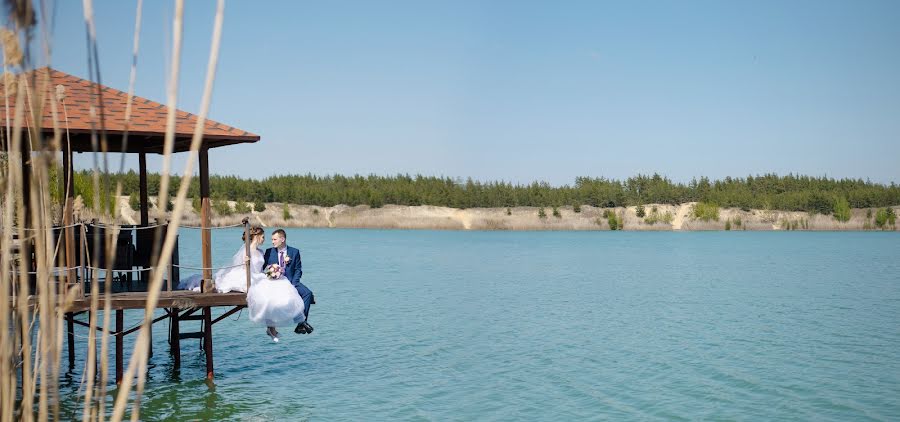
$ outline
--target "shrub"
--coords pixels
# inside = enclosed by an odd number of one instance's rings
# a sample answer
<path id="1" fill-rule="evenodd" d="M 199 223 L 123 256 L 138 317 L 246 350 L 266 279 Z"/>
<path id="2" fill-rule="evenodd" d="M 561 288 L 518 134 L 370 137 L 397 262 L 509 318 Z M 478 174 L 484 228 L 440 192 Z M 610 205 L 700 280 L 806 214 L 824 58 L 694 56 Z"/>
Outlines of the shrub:
<path id="1" fill-rule="evenodd" d="M 130 208 L 135 211 L 141 210 L 140 209 L 140 201 L 139 197 L 132 194 L 129 194 L 129 198 L 128 199 Z"/>
<path id="2" fill-rule="evenodd" d="M 742 218 L 739 216 L 738 216 L 734 218 L 734 225 L 737 227 L 741 227 L 742 225 Z"/>
<path id="3" fill-rule="evenodd" d="M 602 214 L 602 218 L 607 219 L 609 217 L 610 213 L 611 212 L 607 209 L 604 209 Z"/>
<path id="4" fill-rule="evenodd" d="M 560 212 L 557 207 L 553 207 L 552 210 L 553 217 L 560 218 L 562 217 Z"/>
<path id="5" fill-rule="evenodd" d="M 256 200 L 253 205 L 253 210 L 257 212 L 261 212 L 265 211 L 265 203 L 260 200 Z"/>
<path id="6" fill-rule="evenodd" d="M 866 219 L 871 219 L 873 216 L 873 212 L 871 208 L 869 208 L 868 210 L 867 208 Z"/>
<path id="7" fill-rule="evenodd" d="M 513 215 L 512 214 L 511 210 L 508 206 L 506 210 L 506 215 L 509 216 Z"/>
<path id="8" fill-rule="evenodd" d="M 213 209 L 217 214 L 221 216 L 225 216 L 232 215 L 234 211 L 233 211 L 231 207 L 226 200 L 212 200 L 212 205 L 211 203 Z"/>
<path id="9" fill-rule="evenodd" d="M 312 214 L 317 216 L 318 215 L 320 214 L 319 209 L 315 208 L 312 210 Z"/>
<path id="10" fill-rule="evenodd" d="M 841 196 L 835 198 L 833 210 L 833 214 L 835 219 L 840 222 L 846 222 L 850 220 L 851 214 L 851 210 L 850 205 L 847 199 Z"/>
<path id="11" fill-rule="evenodd" d="M 547 215 L 543 207 L 540 207 L 538 211 L 538 217 L 542 219 L 546 218 L 547 216 Z"/>
<path id="12" fill-rule="evenodd" d="M 166 206 L 166 211 L 170 212 L 174 210 L 174 204 L 172 200 L 168 198 Z"/>
<path id="13" fill-rule="evenodd" d="M 713 203 L 702 202 L 698 202 L 693 208 L 693 215 L 694 219 L 704 221 L 719 221 L 719 206 Z"/>
<path id="14" fill-rule="evenodd" d="M 637 217 L 641 218 L 645 217 L 646 214 L 645 209 L 643 205 L 638 205 L 636 208 L 636 213 Z"/>
<path id="15" fill-rule="evenodd" d="M 282 216 L 284 220 L 290 220 L 292 217 L 289 206 L 286 202 L 283 206 L 282 212 Z"/>
<path id="16" fill-rule="evenodd" d="M 730 231 L 732 227 L 732 224 L 730 219 L 727 219 L 725 225 L 725 229 L 726 231 Z"/>
<path id="17" fill-rule="evenodd" d="M 610 230 L 618 230 L 619 228 L 619 222 L 617 218 L 615 213 L 611 212 L 607 212 L 607 221 L 610 228 Z"/>
<path id="18" fill-rule="evenodd" d="M 201 204 L 201 200 L 199 196 L 194 196 L 192 199 L 192 206 L 194 210 L 197 214 L 201 212 L 202 205 Z"/>
<path id="19" fill-rule="evenodd" d="M 580 213 L 581 211 L 581 205 L 577 203 L 573 205 L 573 211 L 576 213 Z"/>
<path id="20" fill-rule="evenodd" d="M 236 201 L 235 207 L 235 211 L 240 214 L 246 214 L 250 212 L 251 208 L 249 204 L 243 201 Z"/>
<path id="21" fill-rule="evenodd" d="M 879 229 L 883 229 L 889 226 L 894 226 L 896 221 L 896 214 L 892 208 L 885 208 L 880 210 L 876 213 L 875 220 L 875 224 Z"/>

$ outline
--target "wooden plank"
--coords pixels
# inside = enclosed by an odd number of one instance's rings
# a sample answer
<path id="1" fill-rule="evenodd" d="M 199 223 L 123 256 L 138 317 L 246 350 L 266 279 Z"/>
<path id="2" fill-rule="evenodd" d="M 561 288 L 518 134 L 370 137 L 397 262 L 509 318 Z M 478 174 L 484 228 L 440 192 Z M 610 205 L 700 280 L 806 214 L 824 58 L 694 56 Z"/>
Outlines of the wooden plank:
<path id="1" fill-rule="evenodd" d="M 223 306 L 246 306 L 246 295 L 242 293 L 204 293 L 184 291 L 174 291 L 172 292 L 161 292 L 156 308 L 175 308 L 184 309 Z M 145 309 L 147 297 L 147 292 L 124 292 L 111 294 L 111 309 Z M 84 299 L 75 300 L 63 312 L 77 312 L 90 310 L 90 295 L 86 295 Z M 37 304 L 37 299 L 31 295 L 28 299 L 28 306 L 33 309 Z M 11 307 L 15 308 L 18 304 L 9 298 Z"/>

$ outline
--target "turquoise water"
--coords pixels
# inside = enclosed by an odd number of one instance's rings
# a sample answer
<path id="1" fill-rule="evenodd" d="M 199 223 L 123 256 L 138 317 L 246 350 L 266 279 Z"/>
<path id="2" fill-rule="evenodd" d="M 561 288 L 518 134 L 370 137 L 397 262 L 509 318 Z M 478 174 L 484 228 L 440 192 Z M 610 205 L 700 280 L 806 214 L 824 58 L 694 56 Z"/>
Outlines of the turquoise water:
<path id="1" fill-rule="evenodd" d="M 145 419 L 318 420 L 674 420 L 717 419 L 740 420 L 899 420 L 900 411 L 900 235 L 893 233 L 710 232 L 706 233 L 565 232 L 472 232 L 290 229 L 287 242 L 303 250 L 304 281 L 317 295 L 310 319 L 317 331 L 308 337 L 285 332 L 283 342 L 275 344 L 241 314 L 215 325 L 215 385 L 206 385 L 204 359 L 196 341 L 184 341 L 182 371 L 174 372 L 165 338 L 166 324 L 158 324 L 142 415 Z M 214 264 L 222 265 L 240 245 L 239 230 L 218 230 L 214 235 Z M 199 237 L 188 232 L 181 236 L 182 264 L 199 263 Z M 77 408 L 80 364 L 64 380 L 65 408 Z"/>

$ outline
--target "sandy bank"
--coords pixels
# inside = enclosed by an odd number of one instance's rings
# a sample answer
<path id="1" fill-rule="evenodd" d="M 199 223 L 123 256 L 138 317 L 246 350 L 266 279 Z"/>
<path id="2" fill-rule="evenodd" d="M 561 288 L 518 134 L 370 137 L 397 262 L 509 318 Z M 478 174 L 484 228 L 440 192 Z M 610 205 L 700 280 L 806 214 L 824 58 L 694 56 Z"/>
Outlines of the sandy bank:
<path id="1" fill-rule="evenodd" d="M 720 208 L 718 221 L 703 221 L 693 218 L 693 202 L 676 206 L 656 204 L 644 205 L 645 217 L 638 217 L 636 207 L 600 208 L 583 205 L 578 213 L 571 206 L 558 208 L 558 216 L 553 215 L 553 208 L 544 208 L 545 217 L 540 217 L 538 207 L 486 208 L 459 209 L 433 206 L 407 206 L 387 205 L 381 208 L 341 205 L 330 207 L 289 204 L 291 218 L 283 219 L 283 203 L 267 203 L 265 211 L 221 216 L 213 214 L 212 225 L 219 226 L 239 223 L 244 216 L 251 216 L 251 222 L 269 227 L 356 228 L 395 229 L 483 230 L 610 230 L 609 218 L 604 217 L 604 213 L 615 213 L 618 221 L 624 221 L 624 230 L 629 231 L 767 230 L 854 231 L 875 229 L 874 217 L 867 217 L 868 209 L 854 209 L 848 222 L 839 222 L 829 215 L 813 215 L 801 212 Z M 140 216 L 128 206 L 127 196 L 119 200 L 121 223 L 133 224 Z M 184 225 L 199 225 L 199 215 L 189 208 L 184 217 Z M 91 218 L 90 210 L 84 210 L 81 218 Z M 895 213 L 900 214 L 900 206 L 894 206 Z M 155 206 L 150 215 L 159 215 Z M 897 230 L 896 226 L 885 229 Z"/>

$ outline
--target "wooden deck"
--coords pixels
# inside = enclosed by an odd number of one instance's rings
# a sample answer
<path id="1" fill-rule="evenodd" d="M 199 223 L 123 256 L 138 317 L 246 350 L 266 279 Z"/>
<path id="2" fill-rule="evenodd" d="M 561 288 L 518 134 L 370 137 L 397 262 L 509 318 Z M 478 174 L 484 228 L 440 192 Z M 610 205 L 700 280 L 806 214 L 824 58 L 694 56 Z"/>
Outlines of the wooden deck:
<path id="1" fill-rule="evenodd" d="M 223 306 L 246 306 L 246 294 L 237 292 L 227 293 L 204 293 L 189 291 L 163 291 L 160 295 L 156 308 L 167 308 L 186 309 Z M 111 310 L 145 309 L 148 292 L 123 292 L 111 294 Z M 65 312 L 79 312 L 91 310 L 91 295 L 86 295 L 84 299 L 76 300 Z M 29 297 L 29 306 L 34 307 L 36 303 L 36 297 Z M 101 294 L 99 307 L 102 311 L 104 305 L 103 296 Z M 16 301 L 11 300 L 11 305 L 16 306 Z"/>

